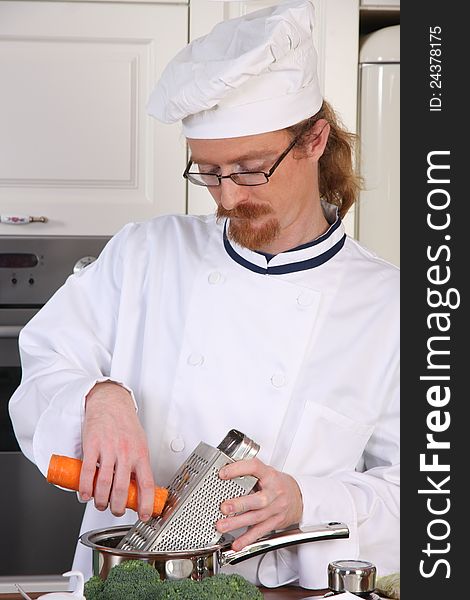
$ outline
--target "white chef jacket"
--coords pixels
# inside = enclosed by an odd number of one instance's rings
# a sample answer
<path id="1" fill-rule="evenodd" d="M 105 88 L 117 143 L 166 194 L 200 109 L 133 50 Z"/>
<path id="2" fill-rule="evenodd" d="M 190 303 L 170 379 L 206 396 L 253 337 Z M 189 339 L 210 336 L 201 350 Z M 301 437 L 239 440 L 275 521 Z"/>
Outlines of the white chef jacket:
<path id="1" fill-rule="evenodd" d="M 155 483 L 164 486 L 201 440 L 216 447 L 231 427 L 241 431 L 261 445 L 259 459 L 294 476 L 301 489 L 304 507 L 301 526 L 340 520 L 350 527 L 350 539 L 314 542 L 276 551 L 229 568 L 259 584 L 275 586 L 297 581 L 306 588 L 327 588 L 327 565 L 331 560 L 360 558 L 376 563 L 380 575 L 399 570 L 399 337 L 398 270 L 345 235 L 343 224 L 331 206 L 323 205 L 331 224 L 327 232 L 312 242 L 270 258 L 229 241 L 225 234 L 226 223 L 216 221 L 214 216 L 161 216 L 144 223 L 128 224 L 112 238 L 95 263 L 72 275 L 19 335 L 24 379 L 10 401 L 10 413 L 22 451 L 45 473 L 52 453 L 81 457 L 81 436 L 85 396 L 97 381 L 111 379 L 128 387 L 134 394 L 140 419 L 147 435 Z M 136 513 L 128 510 L 122 518 L 95 509 L 91 501 L 86 508 L 81 531 L 136 522 Z M 73 568 L 91 576 L 91 551 L 79 543 Z"/>

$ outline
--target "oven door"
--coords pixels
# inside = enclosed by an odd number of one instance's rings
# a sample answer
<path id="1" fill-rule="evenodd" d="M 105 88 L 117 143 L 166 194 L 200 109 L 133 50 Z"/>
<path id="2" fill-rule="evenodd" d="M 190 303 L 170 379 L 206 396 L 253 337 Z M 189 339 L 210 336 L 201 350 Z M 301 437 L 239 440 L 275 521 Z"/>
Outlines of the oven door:
<path id="1" fill-rule="evenodd" d="M 2 523 L 0 538 L 0 585 L 3 576 L 58 575 L 70 569 L 85 505 L 78 503 L 76 494 L 59 489 L 49 484 L 34 464 L 21 453 L 14 434 L 8 411 L 8 403 L 11 396 L 20 383 L 21 377 L 20 359 L 18 349 L 18 335 L 22 327 L 37 310 L 30 309 L 0 308 L 0 476 L 4 484 L 0 498 L 0 512 Z"/>
<path id="2" fill-rule="evenodd" d="M 18 349 L 18 336 L 23 325 L 36 313 L 38 309 L 0 308 L 0 453 L 9 452 L 19 452 L 20 450 L 13 431 L 8 413 L 8 402 L 13 393 L 20 383 L 21 375 L 20 359 Z"/>

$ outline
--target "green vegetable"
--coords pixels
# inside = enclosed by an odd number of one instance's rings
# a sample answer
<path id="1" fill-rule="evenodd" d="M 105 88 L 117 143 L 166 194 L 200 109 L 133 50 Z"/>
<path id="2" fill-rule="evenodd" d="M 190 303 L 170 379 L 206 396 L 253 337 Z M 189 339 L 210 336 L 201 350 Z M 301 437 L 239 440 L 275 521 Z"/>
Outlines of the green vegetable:
<path id="1" fill-rule="evenodd" d="M 205 578 L 202 582 L 198 582 L 188 579 L 177 581 L 164 581 L 158 590 L 157 600 L 263 600 L 263 596 L 256 586 L 249 582 L 241 576 L 236 574 L 227 575 L 225 574 L 218 574 L 211 577 Z"/>
<path id="2" fill-rule="evenodd" d="M 236 574 L 218 574 L 198 582 L 188 579 L 174 581 L 166 580 L 161 582 L 157 569 L 141 560 L 124 561 L 113 567 L 104 582 L 96 576 L 87 581 L 85 585 L 85 596 L 87 600 L 263 600 L 263 596 L 256 586 L 250 583 L 241 576 Z"/>
<path id="3" fill-rule="evenodd" d="M 133 585 L 123 583 L 115 582 L 105 586 L 99 600 L 155 600 L 159 597 L 157 593 L 157 586 L 154 584 L 145 583 Z"/>
<path id="4" fill-rule="evenodd" d="M 111 584 L 118 583 L 133 586 L 148 584 L 153 585 L 161 583 L 158 571 L 151 565 L 141 560 L 128 560 L 130 561 L 125 561 L 113 567 L 109 573 L 105 583 L 105 588 Z"/>
<path id="5" fill-rule="evenodd" d="M 101 595 L 104 585 L 104 581 L 98 576 L 94 576 L 88 580 L 85 584 L 84 589 L 84 593 L 87 600 L 101 600 Z"/>
<path id="6" fill-rule="evenodd" d="M 401 599 L 400 598 L 400 573 L 393 573 L 393 574 L 382 576 L 377 578 L 376 587 L 377 591 L 380 595 L 397 600 Z"/>
<path id="7" fill-rule="evenodd" d="M 158 590 L 158 600 L 207 600 L 209 597 L 203 594 L 201 584 L 190 579 L 182 579 L 184 580 L 171 581 L 165 580 Z"/>
<path id="8" fill-rule="evenodd" d="M 229 575 L 220 573 L 212 577 L 204 579 L 200 585 L 208 595 L 207 598 L 214 600 L 218 599 L 231 600 L 263 600 L 263 595 L 255 585 L 249 582 L 239 574 L 232 574 Z M 200 598 L 206 598 L 206 595 Z"/>
<path id="9" fill-rule="evenodd" d="M 85 584 L 85 600 L 156 600 L 158 587 L 162 585 L 158 572 L 154 567 L 143 561 L 139 560 L 132 560 L 122 562 L 111 569 L 106 580 L 102 582 L 99 577 L 93 577 Z M 101 586 L 97 580 L 101 581 Z M 89 596 L 89 589 L 91 593 Z"/>

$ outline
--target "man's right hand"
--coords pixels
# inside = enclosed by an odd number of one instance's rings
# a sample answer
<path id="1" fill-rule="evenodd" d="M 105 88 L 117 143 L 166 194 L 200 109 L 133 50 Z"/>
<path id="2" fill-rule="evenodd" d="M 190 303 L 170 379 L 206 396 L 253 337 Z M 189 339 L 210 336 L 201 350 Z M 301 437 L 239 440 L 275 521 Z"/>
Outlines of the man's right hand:
<path id="1" fill-rule="evenodd" d="M 117 516 L 124 515 L 131 475 L 135 478 L 138 490 L 138 513 L 140 520 L 147 521 L 152 514 L 154 495 L 154 481 L 152 473 L 146 436 L 138 418 L 133 401 L 129 392 L 117 383 L 108 381 L 96 384 L 88 394 L 86 398 L 84 426 L 82 434 L 83 458 L 80 480 L 79 492 L 82 500 L 89 500 L 93 495 L 96 508 L 103 511 L 109 506 L 112 513 Z M 96 467 L 99 462 L 99 469 L 94 491 L 93 484 Z"/>

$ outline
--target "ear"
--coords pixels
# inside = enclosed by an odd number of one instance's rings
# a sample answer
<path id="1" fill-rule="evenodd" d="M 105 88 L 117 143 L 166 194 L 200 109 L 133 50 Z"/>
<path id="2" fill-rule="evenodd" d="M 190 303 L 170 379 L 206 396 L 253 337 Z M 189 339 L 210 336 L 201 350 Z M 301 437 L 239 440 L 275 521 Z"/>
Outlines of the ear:
<path id="1" fill-rule="evenodd" d="M 329 123 L 324 119 L 319 119 L 314 125 L 311 130 L 310 137 L 306 147 L 307 148 L 308 156 L 316 161 L 318 161 L 322 156 L 328 140 L 330 129 Z"/>

